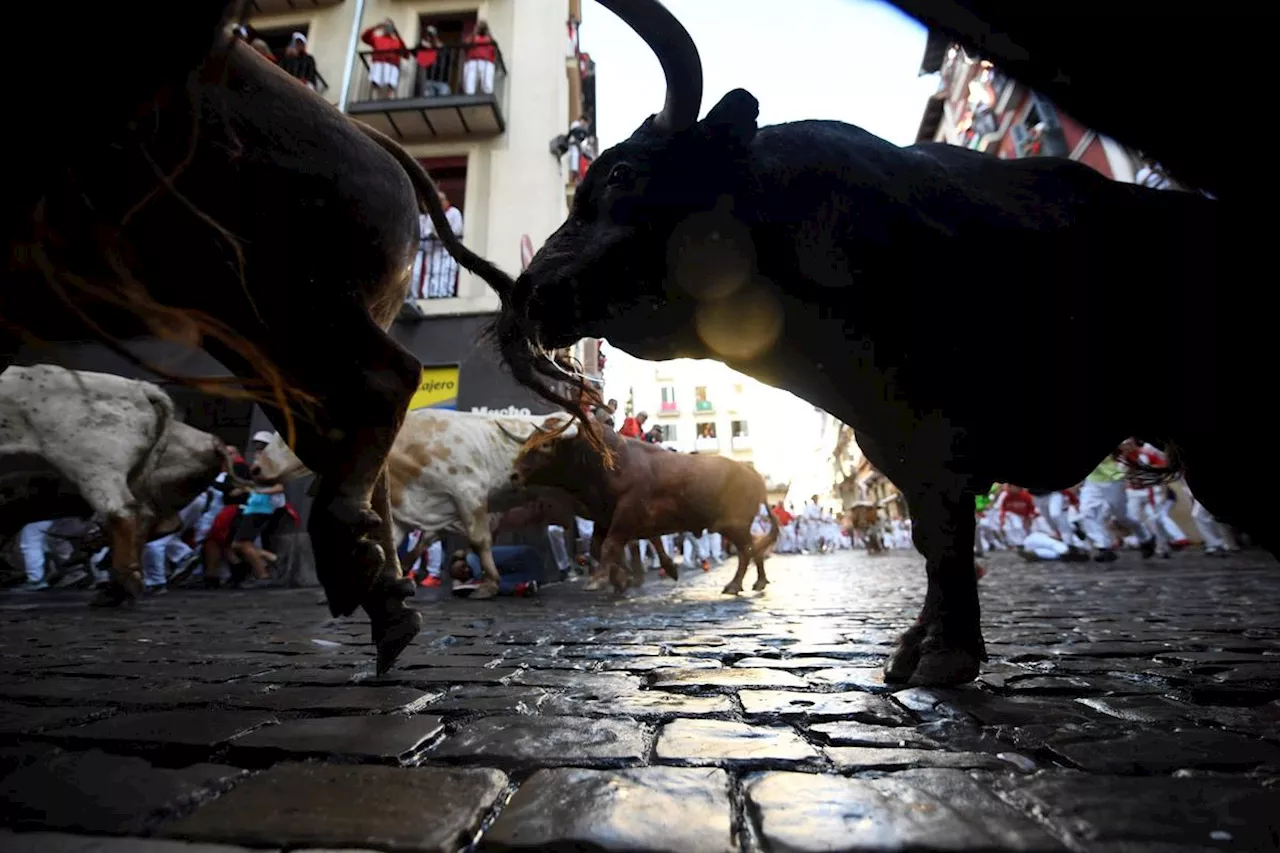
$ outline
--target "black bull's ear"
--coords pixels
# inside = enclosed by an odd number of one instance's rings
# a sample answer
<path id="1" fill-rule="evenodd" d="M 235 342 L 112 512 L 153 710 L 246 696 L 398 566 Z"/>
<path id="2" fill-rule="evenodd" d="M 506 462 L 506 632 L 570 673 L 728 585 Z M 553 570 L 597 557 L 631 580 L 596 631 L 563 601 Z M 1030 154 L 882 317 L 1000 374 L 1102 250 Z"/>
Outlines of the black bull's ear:
<path id="1" fill-rule="evenodd" d="M 709 112 L 699 125 L 707 137 L 713 141 L 736 145 L 746 146 L 751 142 L 757 131 L 757 121 L 759 114 L 759 103 L 750 93 L 743 89 L 735 89 L 726 94 Z"/>

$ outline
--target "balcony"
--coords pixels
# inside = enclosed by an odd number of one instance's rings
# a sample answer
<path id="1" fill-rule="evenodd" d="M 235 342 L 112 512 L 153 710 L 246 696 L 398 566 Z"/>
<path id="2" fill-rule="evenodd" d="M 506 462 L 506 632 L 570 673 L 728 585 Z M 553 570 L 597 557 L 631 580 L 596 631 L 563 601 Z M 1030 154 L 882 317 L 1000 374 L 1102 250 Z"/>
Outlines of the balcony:
<path id="1" fill-rule="evenodd" d="M 733 451 L 748 451 L 752 449 L 751 437 L 745 436 L 735 436 L 731 438 L 731 447 Z"/>
<path id="2" fill-rule="evenodd" d="M 718 453 L 720 448 L 718 437 L 699 437 L 695 439 L 694 446 L 695 451 L 699 452 Z"/>
<path id="3" fill-rule="evenodd" d="M 674 416 L 679 414 L 678 404 L 674 401 L 661 401 L 658 414 L 660 415 Z"/>
<path id="4" fill-rule="evenodd" d="M 420 67 L 413 51 L 406 51 L 398 63 L 374 62 L 372 49 L 359 51 L 352 91 L 345 109 L 349 114 L 400 142 L 423 142 L 495 136 L 506 129 L 501 103 L 505 89 L 506 71 L 501 52 L 495 42 L 496 61 L 491 64 L 466 59 L 467 45 L 452 45 L 439 48 L 434 62 L 427 68 Z M 389 75 L 394 86 L 374 85 L 375 80 L 385 84 Z"/>
<path id="5" fill-rule="evenodd" d="M 695 412 L 698 414 L 709 414 L 714 412 L 714 405 L 708 400 L 695 400 Z"/>
<path id="6" fill-rule="evenodd" d="M 250 0 L 250 12 L 255 15 L 262 14 L 274 14 L 299 11 L 309 11 L 325 7 L 339 5 L 344 0 Z"/>

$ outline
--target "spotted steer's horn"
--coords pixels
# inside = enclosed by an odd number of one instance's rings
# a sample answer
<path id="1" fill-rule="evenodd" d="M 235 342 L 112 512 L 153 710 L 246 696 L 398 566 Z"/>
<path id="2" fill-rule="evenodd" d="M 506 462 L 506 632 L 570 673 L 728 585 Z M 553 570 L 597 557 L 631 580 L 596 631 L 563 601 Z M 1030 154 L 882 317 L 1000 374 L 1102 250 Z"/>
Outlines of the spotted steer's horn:
<path id="1" fill-rule="evenodd" d="M 666 94 L 663 110 L 654 117 L 654 127 L 665 132 L 676 132 L 690 127 L 697 119 L 701 105 L 703 80 L 700 60 L 697 49 L 690 35 L 674 16 L 657 0 L 598 0 L 600 4 L 611 10 L 639 35 L 655 53 L 662 67 L 666 81 Z"/>

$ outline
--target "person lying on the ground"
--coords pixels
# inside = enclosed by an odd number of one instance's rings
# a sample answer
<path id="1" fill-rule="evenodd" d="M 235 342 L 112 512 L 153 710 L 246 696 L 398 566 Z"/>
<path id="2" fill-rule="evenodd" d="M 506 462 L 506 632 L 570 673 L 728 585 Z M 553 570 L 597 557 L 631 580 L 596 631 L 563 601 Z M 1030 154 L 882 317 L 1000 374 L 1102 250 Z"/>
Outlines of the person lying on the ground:
<path id="1" fill-rule="evenodd" d="M 492 552 L 500 577 L 498 591 L 500 595 L 527 596 L 537 592 L 542 566 L 541 557 L 534 548 L 524 545 L 494 546 Z M 455 595 L 468 595 L 479 587 L 482 575 L 481 565 L 476 553 L 456 550 L 449 557 L 449 571 L 453 579 L 452 588 Z"/>
<path id="2" fill-rule="evenodd" d="M 1030 562 L 1041 561 L 1089 561 L 1089 555 L 1084 551 L 1072 548 L 1058 539 L 1039 531 L 1035 531 L 1027 535 L 1023 543 L 1018 549 L 1019 555 Z"/>

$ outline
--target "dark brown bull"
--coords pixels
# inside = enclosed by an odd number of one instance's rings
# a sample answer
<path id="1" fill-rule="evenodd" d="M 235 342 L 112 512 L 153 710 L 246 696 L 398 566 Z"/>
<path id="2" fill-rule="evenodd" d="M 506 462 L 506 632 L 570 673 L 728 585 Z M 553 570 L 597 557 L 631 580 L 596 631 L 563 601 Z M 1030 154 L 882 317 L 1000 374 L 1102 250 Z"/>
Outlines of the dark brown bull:
<path id="1" fill-rule="evenodd" d="M 356 124 L 242 42 L 229 40 L 227 3 L 191 0 L 159 13 L 147 3 L 87 7 L 52 24 L 50 7 L 25 3 L 9 25 L 26 34 L 56 31 L 63 43 L 76 45 L 76 62 L 50 62 L 42 39 L 18 39 L 2 56 L 11 77 L 43 68 L 39 85 L 16 87 L 11 107 L 24 123 L 5 196 L 10 260 L 0 292 L 0 367 L 9 362 L 23 342 L 98 339 L 121 352 L 121 339 L 150 334 L 205 348 L 244 382 L 282 433 L 296 426 L 297 455 L 320 477 L 310 526 L 318 570 L 333 615 L 347 615 L 362 606 L 370 616 L 380 672 L 389 666 L 420 628 L 421 618 L 403 603 L 413 586 L 401 580 L 389 520 L 384 461 L 421 374 L 417 360 L 385 333 L 402 303 L 418 234 L 418 207 L 425 204 L 441 232 L 452 237 L 427 174 L 390 141 Z M 83 98 L 86 69 L 98 69 L 109 82 Z M 477 259 L 447 239 L 466 267 Z"/>
<path id="2" fill-rule="evenodd" d="M 860 533 L 865 539 L 867 553 L 879 553 L 884 550 L 878 523 L 879 519 L 878 509 L 876 505 L 871 503 L 858 503 L 849 508 L 845 514 L 848 529 Z"/>
<path id="3" fill-rule="evenodd" d="M 511 479 L 518 485 L 562 488 L 579 501 L 596 525 L 602 573 L 606 571 L 616 591 L 624 592 L 629 582 L 622 549 L 632 540 L 647 539 L 665 557 L 659 538 L 662 534 L 705 529 L 721 533 L 738 550 L 739 564 L 734 577 L 723 591 L 727 594 L 739 593 L 749 564 L 753 559 L 758 572 L 754 590 L 763 590 L 768 582 L 764 567 L 764 558 L 777 540 L 779 529 L 771 513 L 771 532 L 755 540 L 749 530 L 761 504 L 768 499 L 763 477 L 747 466 L 724 457 L 673 453 L 657 445 L 626 439 L 590 420 L 587 428 L 600 430 L 594 438 L 603 442 L 612 455 L 613 467 L 605 465 L 591 438 L 577 424 L 531 447 L 517 462 Z"/>

